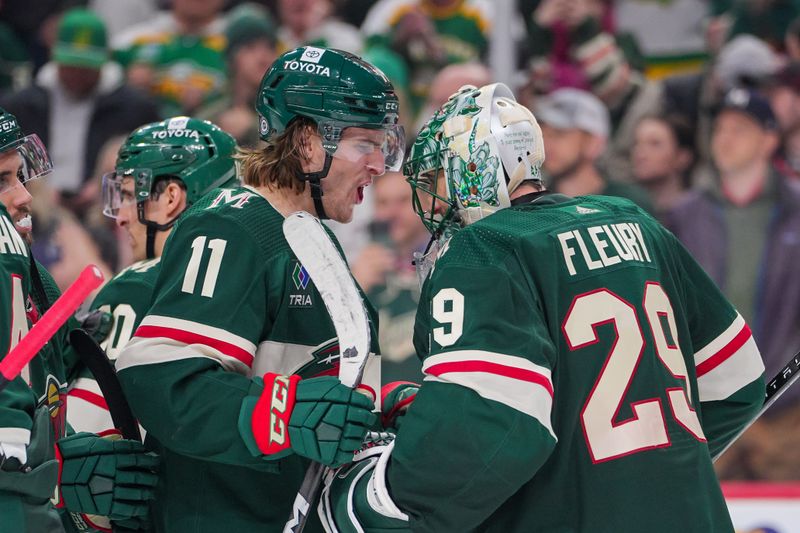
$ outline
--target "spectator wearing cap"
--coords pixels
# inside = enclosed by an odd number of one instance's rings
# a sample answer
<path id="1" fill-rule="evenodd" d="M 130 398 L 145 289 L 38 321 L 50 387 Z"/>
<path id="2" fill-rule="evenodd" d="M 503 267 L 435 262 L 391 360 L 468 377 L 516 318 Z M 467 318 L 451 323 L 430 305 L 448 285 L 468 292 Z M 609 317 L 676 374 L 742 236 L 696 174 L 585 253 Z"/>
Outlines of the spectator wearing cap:
<path id="1" fill-rule="evenodd" d="M 778 145 L 778 123 L 766 99 L 757 92 L 746 89 L 732 89 L 724 98 L 713 122 L 711 151 L 718 178 L 691 192 L 670 214 L 667 224 L 724 292 L 750 326 L 764 358 L 767 377 L 778 372 L 800 344 L 800 278 L 797 274 L 797 266 L 800 262 L 800 185 L 779 174 L 772 164 L 772 157 Z M 800 389 L 790 389 L 719 463 L 720 474 L 727 478 L 754 479 L 800 479 L 800 456 L 796 444 L 800 439 Z M 794 444 L 783 450 L 773 447 L 773 442 L 761 442 L 758 437 L 766 427 L 770 427 L 769 436 Z"/>
<path id="2" fill-rule="evenodd" d="M 778 72 L 781 67 L 781 59 L 770 47 L 767 43 L 751 35 L 738 35 L 725 44 L 710 64 L 707 70 L 701 73 L 670 77 L 664 81 L 664 112 L 680 114 L 689 121 L 696 134 L 695 139 L 699 160 L 706 164 L 711 157 L 709 144 L 714 116 L 713 112 L 718 106 L 726 93 L 736 87 L 754 88 Z"/>
<path id="3" fill-rule="evenodd" d="M 201 108 L 195 113 L 196 117 L 210 120 L 233 135 L 239 145 L 254 148 L 259 142 L 258 121 L 253 106 L 263 75 L 277 57 L 276 44 L 276 26 L 269 12 L 260 5 L 248 3 L 238 6 L 229 13 L 226 19 L 225 35 L 227 43 L 225 50 L 226 62 L 228 66 L 228 83 L 221 96 Z"/>
<path id="4" fill-rule="evenodd" d="M 40 69 L 34 84 L 2 99 L 0 105 L 16 115 L 29 132 L 38 134 L 48 147 L 56 169 L 48 183 L 60 193 L 63 202 L 81 216 L 84 208 L 99 192 L 99 179 L 91 179 L 100 148 L 108 138 L 128 132 L 142 124 L 159 119 L 155 103 L 145 95 L 125 85 L 123 73 L 119 65 L 109 60 L 109 51 L 104 23 L 95 13 L 84 9 L 74 9 L 64 13 L 57 27 L 57 37 L 51 52 L 51 61 Z"/>
<path id="5" fill-rule="evenodd" d="M 646 192 L 637 185 L 616 181 L 602 172 L 596 164 L 606 148 L 610 130 L 610 120 L 608 111 L 603 103 L 591 93 L 579 89 L 562 88 L 538 99 L 534 112 L 541 127 L 547 156 L 543 166 L 549 189 L 571 196 L 578 196 L 595 194 L 626 197 L 652 213 L 653 209 Z"/>

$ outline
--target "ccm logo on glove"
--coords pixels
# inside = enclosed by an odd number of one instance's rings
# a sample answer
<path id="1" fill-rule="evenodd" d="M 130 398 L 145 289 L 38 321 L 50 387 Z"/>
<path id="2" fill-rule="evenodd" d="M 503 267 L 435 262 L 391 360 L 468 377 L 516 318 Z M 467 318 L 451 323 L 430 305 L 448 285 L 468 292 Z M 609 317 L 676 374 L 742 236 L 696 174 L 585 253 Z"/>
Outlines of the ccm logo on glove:
<path id="1" fill-rule="evenodd" d="M 263 427 L 256 423 L 253 424 L 255 441 L 263 454 L 274 454 L 289 448 L 288 425 L 295 402 L 295 392 L 300 376 L 296 375 L 288 376 L 272 373 L 267 373 L 264 377 L 264 389 L 271 391 L 270 395 L 265 394 L 261 395 L 253 411 L 253 421 L 262 420 L 269 420 L 269 432 L 258 429 Z"/>

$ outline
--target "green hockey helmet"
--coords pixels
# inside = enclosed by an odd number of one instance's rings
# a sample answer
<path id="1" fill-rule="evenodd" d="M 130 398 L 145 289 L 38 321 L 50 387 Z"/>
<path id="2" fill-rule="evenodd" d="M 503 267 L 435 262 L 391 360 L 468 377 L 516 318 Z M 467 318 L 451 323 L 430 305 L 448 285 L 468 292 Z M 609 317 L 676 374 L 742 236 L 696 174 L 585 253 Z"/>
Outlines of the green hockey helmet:
<path id="1" fill-rule="evenodd" d="M 541 130 L 532 113 L 525 107 L 517 102 L 509 88 L 503 84 L 497 83 L 478 88 L 471 86 L 463 87 L 443 104 L 420 130 L 403 170 L 414 191 L 413 206 L 433 236 L 440 236 L 449 229 L 467 225 L 510 205 L 509 195 L 525 180 L 541 181 L 540 167 L 545 158 Z"/>
<path id="2" fill-rule="evenodd" d="M 236 143 L 232 136 L 211 122 L 182 116 L 141 126 L 130 134 L 119 150 L 115 170 L 103 177 L 104 214 L 114 219 L 126 201 L 134 201 L 142 207 L 145 201 L 149 199 L 157 182 L 165 178 L 179 179 L 186 189 L 187 203 L 191 205 L 213 188 L 238 185 L 237 163 L 234 159 Z M 133 180 L 134 189 L 124 187 L 124 183 Z"/>
<path id="3" fill-rule="evenodd" d="M 296 117 L 305 117 L 314 121 L 322 138 L 324 148 L 330 156 L 353 160 L 364 155 L 363 147 L 351 147 L 341 143 L 344 130 L 349 127 L 355 127 L 381 130 L 386 133 L 381 148 L 387 170 L 400 170 L 405 148 L 404 129 L 398 124 L 399 112 L 398 98 L 390 81 L 380 70 L 353 54 L 334 49 L 305 46 L 286 52 L 276 60 L 263 77 L 255 105 L 259 118 L 260 137 L 265 141 L 282 132 Z"/>
<path id="4" fill-rule="evenodd" d="M 145 217 L 145 204 L 157 191 L 156 186 L 162 180 L 179 179 L 186 191 L 187 208 L 208 192 L 218 187 L 231 187 L 239 185 L 238 164 L 234 157 L 237 144 L 232 136 L 211 122 L 184 116 L 179 116 L 142 126 L 131 133 L 121 147 L 118 153 L 115 171 L 103 176 L 102 183 L 104 214 L 112 218 L 117 218 L 122 207 L 136 205 L 138 221 L 147 227 L 147 258 L 155 257 L 155 233 L 172 227 L 180 215 L 165 223 L 158 223 Z"/>
<path id="5" fill-rule="evenodd" d="M 14 151 L 21 157 L 20 166 L 16 175 L 18 182 L 13 180 L 0 183 L 0 194 L 20 183 L 24 184 L 29 181 L 49 174 L 53 168 L 52 162 L 43 143 L 36 134 L 24 136 L 15 116 L 0 107 L 0 156 Z"/>

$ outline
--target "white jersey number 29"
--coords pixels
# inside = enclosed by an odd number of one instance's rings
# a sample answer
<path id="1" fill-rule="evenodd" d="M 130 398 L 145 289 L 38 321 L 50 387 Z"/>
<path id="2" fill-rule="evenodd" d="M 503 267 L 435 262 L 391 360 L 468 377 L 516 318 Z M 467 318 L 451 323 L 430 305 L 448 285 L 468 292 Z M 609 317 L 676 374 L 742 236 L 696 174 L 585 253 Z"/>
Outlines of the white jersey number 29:
<path id="1" fill-rule="evenodd" d="M 622 403 L 635 374 L 645 347 L 643 332 L 634 306 L 606 289 L 577 296 L 563 323 L 563 331 L 570 348 L 574 351 L 598 342 L 595 326 L 611 323 L 616 328 L 617 338 L 596 381 L 583 407 L 581 419 L 587 444 L 594 462 L 602 462 L 641 451 L 670 445 L 661 400 L 656 397 L 630 404 L 634 416 L 621 422 L 615 422 Z M 667 296 L 660 284 L 649 282 L 645 285 L 643 304 L 644 313 L 655 341 L 655 352 L 673 377 L 677 378 L 684 385 L 666 389 L 672 416 L 684 428 L 699 440 L 706 440 L 697 416 L 690 404 L 691 392 L 686 366 L 676 338 L 671 343 L 663 325 L 665 320 L 672 335 L 677 335 L 674 312 Z"/>

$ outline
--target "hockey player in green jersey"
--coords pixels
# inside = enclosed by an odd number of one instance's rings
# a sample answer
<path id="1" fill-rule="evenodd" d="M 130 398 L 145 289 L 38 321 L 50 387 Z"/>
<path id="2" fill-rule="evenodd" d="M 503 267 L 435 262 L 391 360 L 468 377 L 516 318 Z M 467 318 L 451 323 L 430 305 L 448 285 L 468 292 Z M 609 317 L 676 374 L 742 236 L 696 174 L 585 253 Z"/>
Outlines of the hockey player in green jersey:
<path id="1" fill-rule="evenodd" d="M 264 148 L 242 154 L 243 187 L 212 192 L 199 201 L 178 221 L 164 249 L 153 304 L 117 360 L 117 370 L 131 406 L 163 460 L 154 508 L 157 532 L 281 531 L 310 459 L 332 466 L 348 462 L 374 420 L 372 399 L 342 385 L 337 378 L 338 345 L 333 325 L 315 285 L 282 236 L 283 217 L 299 209 L 340 222 L 348 222 L 374 176 L 401 165 L 404 141 L 398 120 L 397 98 L 386 76 L 354 55 L 331 49 L 304 47 L 282 54 L 264 76 L 256 104 Z M 370 355 L 363 382 L 373 395 L 380 382 L 376 357 Z"/>
<path id="2" fill-rule="evenodd" d="M 120 525 L 136 528 L 147 511 L 146 503 L 155 477 L 148 487 L 148 477 L 156 459 L 146 455 L 140 443 L 122 440 L 112 443 L 86 433 L 66 436 L 66 382 L 71 369 L 64 357 L 67 325 L 57 332 L 28 365 L 25 374 L 0 393 L 0 515 L 0 532 L 27 532 L 90 531 L 85 514 L 104 509 Z M 13 347 L 49 308 L 60 294 L 51 276 L 33 260 L 29 248 L 32 225 L 30 214 L 31 197 L 24 183 L 51 172 L 52 164 L 45 148 L 36 135 L 24 137 L 15 117 L 0 108 L 0 251 L 0 324 L 6 325 L 0 332 L 0 346 Z M 53 504 L 67 508 L 60 518 Z"/>
<path id="3" fill-rule="evenodd" d="M 239 186 L 235 157 L 236 143 L 232 136 L 210 122 L 186 117 L 174 117 L 169 119 L 144 125 L 132 132 L 120 148 L 115 171 L 103 176 L 104 214 L 112 218 L 128 233 L 135 262 L 123 270 L 104 286 L 92 302 L 89 317 L 97 332 L 97 341 L 113 362 L 127 343 L 149 307 L 165 241 L 179 217 L 205 194 L 215 188 Z M 70 407 L 68 421 L 75 430 L 98 433 L 112 429 L 113 425 L 100 389 L 88 369 L 81 367 L 78 378 L 70 384 L 69 397 Z M 108 327 L 100 327 L 107 320 Z"/>
<path id="4" fill-rule="evenodd" d="M 524 532 L 733 532 L 732 524 L 710 458 L 756 413 L 764 398 L 763 364 L 747 325 L 673 235 L 628 200 L 603 196 L 569 197 L 545 191 L 538 174 L 544 155 L 540 129 L 530 111 L 518 104 L 504 84 L 462 88 L 422 127 L 405 168 L 415 193 L 415 206 L 435 236 L 445 238 L 422 288 L 414 339 L 426 376 L 393 441 L 364 449 L 351 465 L 328 477 L 320 509 L 329 531 Z"/>

